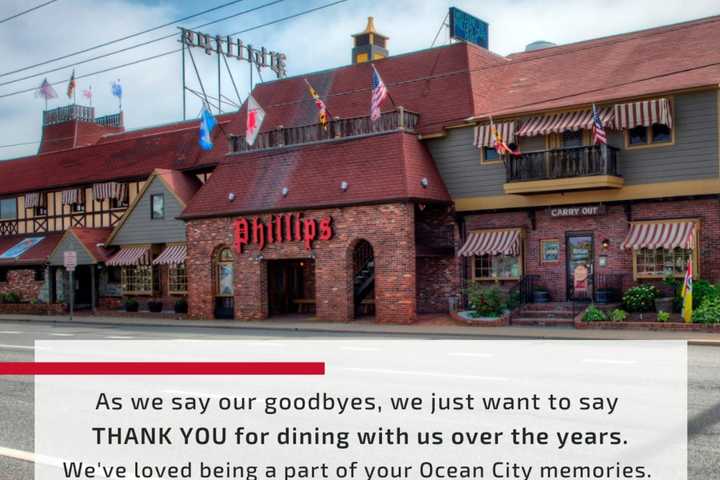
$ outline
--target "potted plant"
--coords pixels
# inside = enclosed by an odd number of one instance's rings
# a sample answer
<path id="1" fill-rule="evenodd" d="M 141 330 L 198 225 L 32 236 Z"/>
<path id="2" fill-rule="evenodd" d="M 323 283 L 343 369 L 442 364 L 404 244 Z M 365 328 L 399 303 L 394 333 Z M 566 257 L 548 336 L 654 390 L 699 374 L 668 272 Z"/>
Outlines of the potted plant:
<path id="1" fill-rule="evenodd" d="M 149 311 L 154 313 L 158 313 L 162 312 L 163 308 L 163 303 L 161 300 L 157 299 L 153 299 L 148 302 L 148 307 Z"/>
<path id="2" fill-rule="evenodd" d="M 550 303 L 550 294 L 546 287 L 542 286 L 536 286 L 533 291 L 533 303 Z"/>
<path id="3" fill-rule="evenodd" d="M 188 312 L 188 303 L 186 299 L 184 298 L 179 298 L 175 303 L 174 309 L 175 313 L 180 314 L 184 314 Z"/>
<path id="4" fill-rule="evenodd" d="M 138 312 L 139 308 L 139 304 L 137 300 L 130 298 L 125 301 L 124 306 L 126 312 Z"/>

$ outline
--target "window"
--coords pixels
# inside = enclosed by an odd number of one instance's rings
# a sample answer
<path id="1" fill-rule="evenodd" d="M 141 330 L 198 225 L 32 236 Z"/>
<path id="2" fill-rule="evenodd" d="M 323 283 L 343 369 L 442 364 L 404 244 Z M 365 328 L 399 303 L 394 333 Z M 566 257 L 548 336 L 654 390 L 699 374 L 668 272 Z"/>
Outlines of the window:
<path id="1" fill-rule="evenodd" d="M 486 163 L 497 162 L 501 160 L 501 159 L 496 149 L 492 147 L 482 147 L 482 154 L 481 163 Z"/>
<path id="2" fill-rule="evenodd" d="M 171 265 L 168 270 L 169 282 L 168 289 L 170 293 L 187 293 L 187 272 L 185 263 L 175 265 Z"/>
<path id="3" fill-rule="evenodd" d="M 583 130 L 578 131 L 564 131 L 562 134 L 562 142 L 563 148 L 583 147 Z"/>
<path id="4" fill-rule="evenodd" d="M 33 216 L 38 217 L 47 216 L 48 212 L 47 206 L 48 204 L 47 200 L 49 195 L 46 193 L 39 193 L 40 197 L 39 204 L 33 208 Z"/>
<path id="5" fill-rule="evenodd" d="M 121 267 L 108 267 L 108 283 L 113 284 L 118 284 L 122 283 L 122 277 L 121 273 L 122 269 Z"/>
<path id="6" fill-rule="evenodd" d="M 229 248 L 223 248 L 217 255 L 214 275 L 215 277 L 215 295 L 218 297 L 232 297 L 234 293 L 234 275 L 233 264 L 234 256 Z"/>
<path id="7" fill-rule="evenodd" d="M 15 198 L 9 198 L 0 200 L 0 219 L 13 219 L 17 218 L 17 204 Z"/>
<path id="8" fill-rule="evenodd" d="M 500 279 L 516 279 L 522 277 L 521 256 L 505 255 L 484 255 L 474 257 L 473 274 L 473 279 L 489 280 Z"/>
<path id="9" fill-rule="evenodd" d="M 626 147 L 669 144 L 673 142 L 673 133 L 672 129 L 665 125 L 661 124 L 654 124 L 650 127 L 640 126 L 627 130 L 626 137 Z"/>
<path id="10" fill-rule="evenodd" d="M 152 194 L 151 197 L 151 219 L 163 219 L 165 215 L 164 202 L 164 194 Z"/>
<path id="11" fill-rule="evenodd" d="M 34 280 L 37 282 L 44 281 L 45 279 L 45 269 L 40 267 L 41 268 L 35 268 L 34 271 Z"/>
<path id="12" fill-rule="evenodd" d="M 123 293 L 146 294 L 152 294 L 153 290 L 153 267 L 148 265 L 140 265 L 136 266 L 123 267 L 121 278 L 121 282 Z"/>
<path id="13" fill-rule="evenodd" d="M 70 205 L 70 209 L 72 213 L 80 213 L 85 212 L 85 189 L 79 189 L 79 195 L 77 199 L 77 202 Z"/>
<path id="14" fill-rule="evenodd" d="M 129 203 L 129 192 L 126 184 L 123 189 L 119 187 L 120 191 L 120 198 L 112 198 L 110 201 L 110 209 L 126 208 Z M 122 184 L 118 184 L 119 186 Z"/>
<path id="15" fill-rule="evenodd" d="M 677 277 L 683 277 L 687 267 L 687 263 L 691 256 L 693 250 L 678 248 L 672 250 L 662 249 L 641 249 L 635 252 L 636 269 L 637 277 L 651 278 L 665 277 L 671 275 Z"/>

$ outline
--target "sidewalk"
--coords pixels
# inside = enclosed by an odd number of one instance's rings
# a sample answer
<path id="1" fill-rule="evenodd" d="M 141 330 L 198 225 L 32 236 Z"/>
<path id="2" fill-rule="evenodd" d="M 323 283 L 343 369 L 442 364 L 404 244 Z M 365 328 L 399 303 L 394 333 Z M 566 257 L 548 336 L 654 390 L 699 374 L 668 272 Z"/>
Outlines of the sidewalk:
<path id="1" fill-rule="evenodd" d="M 491 327 L 475 327 L 424 321 L 422 316 L 418 323 L 411 325 L 377 324 L 370 321 L 356 321 L 349 323 L 322 322 L 310 319 L 304 320 L 231 321 L 225 320 L 182 320 L 145 317 L 141 318 L 131 318 L 104 316 L 75 316 L 71 323 L 68 316 L 26 315 L 0 315 L 0 322 L 19 322 L 56 323 L 80 325 L 121 326 L 127 327 L 140 326 L 207 328 L 228 329 L 238 331 L 245 330 L 299 331 L 311 333 L 344 333 L 406 336 L 446 336 L 454 338 L 487 338 L 508 339 L 521 338 L 544 339 L 642 340 L 688 340 L 691 344 L 720 346 L 720 334 L 696 332 L 647 331 L 605 330 L 577 330 L 572 327 L 545 327 L 523 326 Z"/>

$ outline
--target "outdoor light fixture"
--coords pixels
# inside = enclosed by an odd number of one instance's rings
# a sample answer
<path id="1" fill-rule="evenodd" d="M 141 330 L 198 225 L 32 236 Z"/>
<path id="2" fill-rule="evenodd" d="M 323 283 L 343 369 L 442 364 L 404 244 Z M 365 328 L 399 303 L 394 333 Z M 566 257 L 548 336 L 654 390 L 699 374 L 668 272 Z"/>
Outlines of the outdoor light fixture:
<path id="1" fill-rule="evenodd" d="M 255 261 L 258 262 L 262 261 L 264 258 L 263 254 L 260 253 L 255 256 Z"/>
<path id="2" fill-rule="evenodd" d="M 310 258 L 312 259 L 316 259 L 316 253 L 313 249 L 310 254 Z"/>
<path id="3" fill-rule="evenodd" d="M 346 181 L 341 181 L 340 186 L 341 191 L 346 192 L 348 188 L 348 182 Z"/>
<path id="4" fill-rule="evenodd" d="M 607 250 L 609 247 L 610 243 L 609 239 L 603 239 L 601 243 L 602 248 L 603 250 Z"/>
<path id="5" fill-rule="evenodd" d="M 282 192 L 283 197 L 287 197 L 289 191 L 288 187 L 283 187 Z"/>
<path id="6" fill-rule="evenodd" d="M 234 192 L 230 192 L 229 194 L 228 192 L 228 199 L 231 203 L 232 202 L 235 200 L 235 196 L 236 197 Z"/>
<path id="7" fill-rule="evenodd" d="M 429 182 L 427 178 L 425 177 L 423 177 L 420 182 L 420 183 L 423 188 L 427 188 L 429 184 Z"/>

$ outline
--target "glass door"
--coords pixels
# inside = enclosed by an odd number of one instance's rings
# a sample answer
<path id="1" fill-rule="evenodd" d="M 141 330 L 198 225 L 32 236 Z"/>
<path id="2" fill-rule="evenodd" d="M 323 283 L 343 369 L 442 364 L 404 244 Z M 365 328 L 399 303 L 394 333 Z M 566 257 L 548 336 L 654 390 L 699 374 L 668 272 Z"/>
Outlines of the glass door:
<path id="1" fill-rule="evenodd" d="M 566 241 L 566 253 L 567 275 L 568 284 L 567 289 L 569 300 L 590 300 L 593 298 L 594 278 L 594 246 L 592 234 L 567 234 Z"/>

